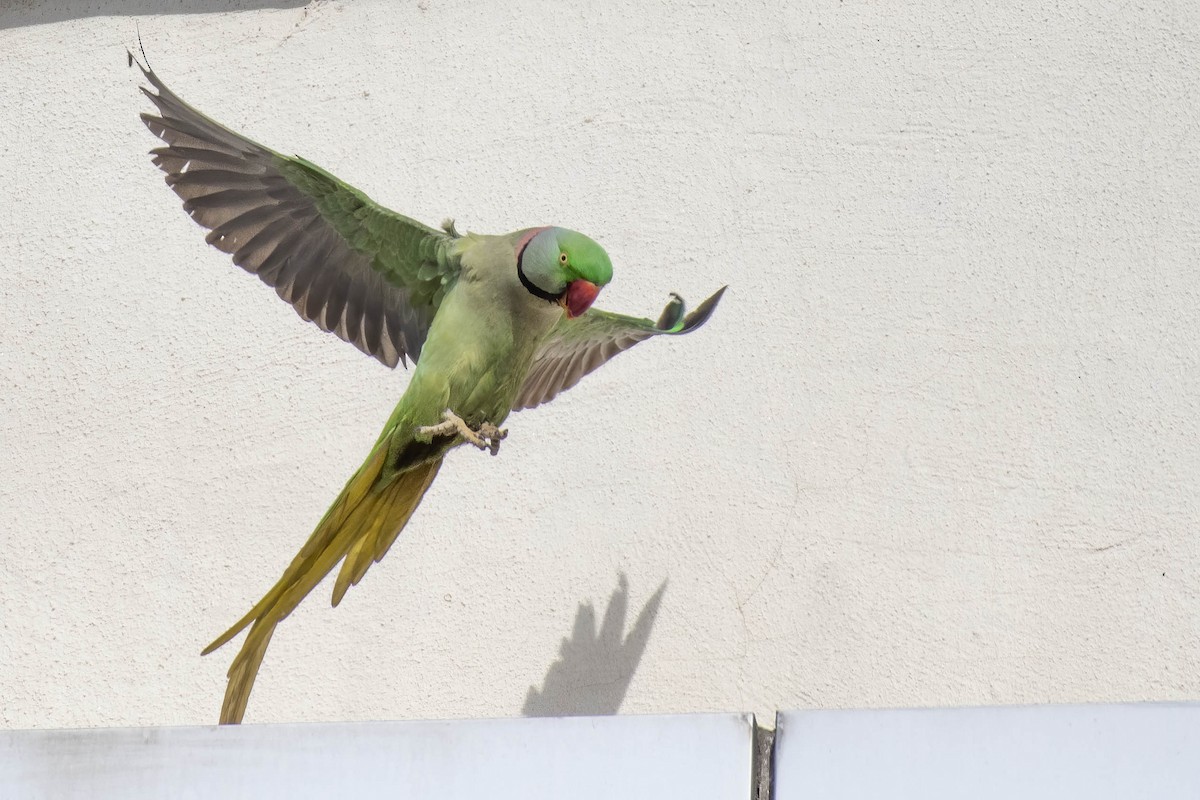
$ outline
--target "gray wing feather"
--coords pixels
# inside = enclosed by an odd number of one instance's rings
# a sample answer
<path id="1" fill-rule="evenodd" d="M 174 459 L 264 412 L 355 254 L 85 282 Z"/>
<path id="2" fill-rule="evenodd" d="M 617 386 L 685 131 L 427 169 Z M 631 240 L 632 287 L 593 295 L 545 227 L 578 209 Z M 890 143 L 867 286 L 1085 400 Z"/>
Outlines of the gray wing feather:
<path id="1" fill-rule="evenodd" d="M 698 328 L 708 320 L 727 287 L 723 287 L 685 316 L 684 301 L 677 295 L 668 303 L 657 322 L 615 314 L 595 309 L 575 320 L 562 320 L 551 332 L 541 346 L 514 403 L 514 410 L 528 409 L 549 401 L 559 393 L 573 387 L 582 378 L 618 354 L 653 336 L 685 334 Z"/>
<path id="2" fill-rule="evenodd" d="M 354 249 L 322 215 L 313 197 L 301 191 L 277 170 L 278 154 L 209 120 L 170 91 L 150 69 L 142 70 L 158 93 L 142 88 L 158 109 L 158 115 L 141 114 L 146 126 L 167 145 L 151 151 L 154 163 L 166 174 L 166 182 L 184 202 L 184 209 L 198 223 L 209 230 L 205 241 L 232 256 L 233 262 L 275 289 L 280 298 L 291 304 L 302 318 L 332 332 L 392 368 L 409 358 L 417 360 L 435 308 L 412 302 L 411 291 L 388 280 L 373 266 L 371 255 Z M 418 233 L 447 238 L 431 228 Z"/>

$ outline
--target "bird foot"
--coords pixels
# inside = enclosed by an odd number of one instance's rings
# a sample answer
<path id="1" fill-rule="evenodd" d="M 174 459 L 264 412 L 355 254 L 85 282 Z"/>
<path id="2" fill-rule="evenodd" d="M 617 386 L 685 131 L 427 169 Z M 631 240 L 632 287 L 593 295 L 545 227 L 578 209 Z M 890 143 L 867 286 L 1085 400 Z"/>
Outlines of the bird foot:
<path id="1" fill-rule="evenodd" d="M 471 428 L 464 420 L 448 408 L 443 412 L 443 421 L 435 425 L 418 427 L 417 432 L 419 436 L 426 437 L 453 435 L 459 435 L 467 442 L 482 450 L 489 450 L 492 455 L 498 455 L 500 443 L 507 435 L 507 430 L 502 430 L 489 422 L 485 422 L 475 429 Z"/>

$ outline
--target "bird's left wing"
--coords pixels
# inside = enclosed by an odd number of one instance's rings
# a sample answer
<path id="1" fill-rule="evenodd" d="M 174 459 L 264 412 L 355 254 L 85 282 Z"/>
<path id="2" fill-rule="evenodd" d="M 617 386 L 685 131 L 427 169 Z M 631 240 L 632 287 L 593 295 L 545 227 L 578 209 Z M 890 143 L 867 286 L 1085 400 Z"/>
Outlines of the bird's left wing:
<path id="1" fill-rule="evenodd" d="M 408 358 L 417 359 L 437 307 L 460 269 L 452 226 L 444 233 L 390 210 L 303 158 L 284 156 L 225 127 L 196 110 L 167 88 L 152 70 L 141 68 L 156 92 L 143 88 L 159 114 L 141 114 L 146 126 L 167 145 L 153 150 L 154 161 L 193 219 L 209 231 L 205 241 L 232 256 L 234 262 L 269 285 L 302 316 L 391 367 Z"/>
<path id="2" fill-rule="evenodd" d="M 678 295 L 673 295 L 657 321 L 616 314 L 593 308 L 577 319 L 563 318 L 550 332 L 542 343 L 514 404 L 514 410 L 528 409 L 549 401 L 559 393 L 574 386 L 583 376 L 591 372 L 616 355 L 649 338 L 659 335 L 677 335 L 695 330 L 707 321 L 725 291 L 724 286 L 689 313 L 685 313 L 685 304 Z"/>

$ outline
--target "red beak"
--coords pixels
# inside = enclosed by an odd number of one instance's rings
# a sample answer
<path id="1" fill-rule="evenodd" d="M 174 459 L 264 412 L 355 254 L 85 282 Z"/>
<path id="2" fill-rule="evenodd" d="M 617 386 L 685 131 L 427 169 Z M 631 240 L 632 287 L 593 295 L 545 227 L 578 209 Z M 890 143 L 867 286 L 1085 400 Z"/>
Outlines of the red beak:
<path id="1" fill-rule="evenodd" d="M 568 284 L 567 290 L 558 302 L 565 309 L 568 318 L 576 318 L 586 312 L 599 294 L 600 287 L 588 281 L 581 279 L 577 279 Z"/>

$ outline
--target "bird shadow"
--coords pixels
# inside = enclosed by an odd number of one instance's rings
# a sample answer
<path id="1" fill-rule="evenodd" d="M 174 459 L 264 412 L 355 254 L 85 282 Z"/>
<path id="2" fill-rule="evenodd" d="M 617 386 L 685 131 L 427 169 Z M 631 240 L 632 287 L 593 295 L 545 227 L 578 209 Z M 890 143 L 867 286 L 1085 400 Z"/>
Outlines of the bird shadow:
<path id="1" fill-rule="evenodd" d="M 52 23 L 86 17 L 208 13 L 253 10 L 268 8 L 297 8 L 305 5 L 308 0 L 243 0 L 231 3 L 201 3 L 165 4 L 160 0 L 44 0 L 0 0 L 0 29 Z"/>
<path id="2" fill-rule="evenodd" d="M 596 613 L 591 602 L 584 601 L 579 604 L 570 638 L 563 639 L 559 657 L 548 669 L 541 688 L 530 686 L 522 710 L 525 717 L 597 715 L 612 715 L 618 711 L 648 642 L 667 584 L 666 578 L 639 613 L 627 636 L 624 631 L 628 606 L 628 582 L 624 573 L 620 573 L 617 587 L 612 591 L 599 633 L 596 629 Z"/>

